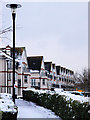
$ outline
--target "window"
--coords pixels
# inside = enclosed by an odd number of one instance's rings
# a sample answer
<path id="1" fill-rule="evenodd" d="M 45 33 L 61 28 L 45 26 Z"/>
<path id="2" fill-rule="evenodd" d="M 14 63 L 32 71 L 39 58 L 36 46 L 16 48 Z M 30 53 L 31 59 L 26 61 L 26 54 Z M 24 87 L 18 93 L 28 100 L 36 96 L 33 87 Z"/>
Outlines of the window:
<path id="1" fill-rule="evenodd" d="M 11 61 L 8 61 L 8 69 L 11 69 Z"/>
<path id="2" fill-rule="evenodd" d="M 43 81 L 43 85 L 45 85 L 45 79 L 43 79 L 42 83 Z"/>
<path id="3" fill-rule="evenodd" d="M 45 76 L 45 72 L 42 71 L 41 74 L 41 76 Z"/>
<path id="4" fill-rule="evenodd" d="M 11 73 L 8 73 L 8 80 L 11 80 Z"/>
<path id="5" fill-rule="evenodd" d="M 23 72 L 27 72 L 27 69 L 25 64 L 23 64 L 23 69 L 22 67 L 23 71 Z"/>
<path id="6" fill-rule="evenodd" d="M 18 61 L 15 66 L 16 68 L 17 69 L 18 69 L 19 63 Z"/>
<path id="7" fill-rule="evenodd" d="M 56 76 L 54 76 L 54 80 L 56 80 Z"/>
<path id="8" fill-rule="evenodd" d="M 17 80 L 17 73 L 15 73 L 15 80 Z"/>
<path id="9" fill-rule="evenodd" d="M 49 73 L 48 75 L 47 75 L 49 79 L 50 77 Z"/>
<path id="10" fill-rule="evenodd" d="M 50 75 L 51 80 L 52 79 L 52 75 Z"/>
<path id="11" fill-rule="evenodd" d="M 31 84 L 33 87 L 33 80 L 32 78 Z"/>
<path id="12" fill-rule="evenodd" d="M 18 87 L 22 86 L 21 85 L 21 79 L 18 79 Z"/>
<path id="13" fill-rule="evenodd" d="M 36 85 L 35 78 L 34 80 L 34 85 Z"/>
<path id="14" fill-rule="evenodd" d="M 32 79 L 31 85 L 34 86 L 36 85 L 36 80 L 34 79 Z"/>
<path id="15" fill-rule="evenodd" d="M 66 75 L 67 73 L 67 68 L 66 70 Z"/>
<path id="16" fill-rule="evenodd" d="M 61 68 L 61 73 L 62 71 L 62 66 Z"/>
<path id="17" fill-rule="evenodd" d="M 45 72 L 46 77 L 47 76 L 47 72 Z"/>
<path id="18" fill-rule="evenodd" d="M 61 77 L 59 77 L 60 82 L 61 81 Z"/>
<path id="19" fill-rule="evenodd" d="M 63 70 L 65 74 L 65 67 Z"/>
<path id="20" fill-rule="evenodd" d="M 24 82 L 27 83 L 27 76 L 25 74 L 24 78 Z"/>
<path id="21" fill-rule="evenodd" d="M 8 91 L 8 93 L 12 94 L 11 93 L 11 88 L 9 86 Z"/>

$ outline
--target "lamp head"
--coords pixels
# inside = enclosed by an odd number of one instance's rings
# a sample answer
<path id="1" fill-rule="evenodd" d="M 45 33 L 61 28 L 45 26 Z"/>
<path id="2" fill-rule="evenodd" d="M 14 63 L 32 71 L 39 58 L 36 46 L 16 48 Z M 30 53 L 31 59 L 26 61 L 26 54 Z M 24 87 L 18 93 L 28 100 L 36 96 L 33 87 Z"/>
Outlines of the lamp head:
<path id="1" fill-rule="evenodd" d="M 7 8 L 11 8 L 13 14 L 14 13 L 16 12 L 16 8 L 20 8 L 22 6 L 19 4 L 7 4 L 6 6 Z"/>

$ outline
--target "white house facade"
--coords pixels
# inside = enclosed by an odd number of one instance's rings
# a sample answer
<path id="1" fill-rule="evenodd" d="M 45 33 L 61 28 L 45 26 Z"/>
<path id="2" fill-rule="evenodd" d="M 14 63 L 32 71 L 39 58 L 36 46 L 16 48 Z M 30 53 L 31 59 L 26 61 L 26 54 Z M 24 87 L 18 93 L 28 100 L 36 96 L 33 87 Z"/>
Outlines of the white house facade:
<path id="1" fill-rule="evenodd" d="M 15 50 L 15 94 L 19 96 L 22 96 L 22 90 L 26 88 L 31 88 L 33 87 L 37 89 L 41 89 L 45 90 L 46 89 L 59 88 L 63 88 L 66 90 L 70 90 L 74 88 L 74 73 L 73 71 L 60 66 L 56 66 L 55 63 L 49 62 L 44 62 L 44 57 L 42 56 L 33 56 L 27 57 L 26 51 L 25 47 L 16 47 Z M 12 52 L 13 48 L 12 49 L 9 45 L 4 48 L 0 48 L 0 93 L 11 93 L 12 95 L 13 87 L 13 60 L 13 56 Z"/>

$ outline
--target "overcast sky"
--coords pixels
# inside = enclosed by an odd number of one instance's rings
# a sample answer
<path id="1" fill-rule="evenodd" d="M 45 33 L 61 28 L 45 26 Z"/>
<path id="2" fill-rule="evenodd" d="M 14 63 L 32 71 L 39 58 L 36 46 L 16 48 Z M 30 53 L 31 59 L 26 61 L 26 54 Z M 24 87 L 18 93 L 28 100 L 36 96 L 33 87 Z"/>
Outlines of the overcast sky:
<path id="1" fill-rule="evenodd" d="M 17 9 L 16 24 L 16 46 L 25 46 L 27 51 L 27 55 L 29 56 L 36 55 L 43 55 L 45 61 L 51 61 L 57 65 L 60 65 L 67 68 L 71 69 L 75 71 L 80 71 L 88 65 L 88 3 L 78 2 L 63 2 L 55 3 L 50 2 L 42 3 L 38 2 L 40 3 L 33 2 L 35 3 L 27 2 L 23 2 L 25 3 L 20 3 L 22 4 L 22 8 Z M 10 9 L 6 8 L 6 3 L 3 3 L 2 8 L 2 13 L 3 17 L 2 22 L 2 26 L 3 28 L 12 25 L 11 17 L 11 13 Z M 10 40 L 6 39 L 2 39 L 2 45 L 11 44 Z M 8 34 L 8 33 L 4 35 L 11 39 L 12 39 L 10 33 Z"/>

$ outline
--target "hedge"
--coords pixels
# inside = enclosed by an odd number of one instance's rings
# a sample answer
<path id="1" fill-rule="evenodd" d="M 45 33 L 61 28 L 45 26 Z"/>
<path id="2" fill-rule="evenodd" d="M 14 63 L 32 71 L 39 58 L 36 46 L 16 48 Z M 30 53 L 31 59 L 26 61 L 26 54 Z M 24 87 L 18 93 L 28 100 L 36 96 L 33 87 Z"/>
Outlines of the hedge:
<path id="1" fill-rule="evenodd" d="M 66 102 L 66 98 L 67 97 L 56 94 L 52 95 L 44 93 L 45 94 L 34 93 L 36 92 L 30 91 L 24 91 L 23 89 L 23 99 L 29 101 L 35 102 L 38 105 L 42 106 L 51 110 L 54 112 L 55 112 L 55 114 L 62 118 L 64 120 L 89 120 L 90 118 L 90 114 L 88 112 L 90 109 L 90 105 L 86 104 L 88 103 L 83 103 L 83 104 L 77 101 L 74 101 L 71 99 L 67 101 Z"/>
<path id="2" fill-rule="evenodd" d="M 2 111 L 0 111 L 0 120 L 2 119 Z"/>
<path id="3" fill-rule="evenodd" d="M 10 112 L 3 112 L 2 115 L 2 119 L 0 120 L 17 120 L 17 113 L 14 114 Z"/>

